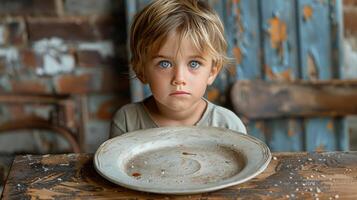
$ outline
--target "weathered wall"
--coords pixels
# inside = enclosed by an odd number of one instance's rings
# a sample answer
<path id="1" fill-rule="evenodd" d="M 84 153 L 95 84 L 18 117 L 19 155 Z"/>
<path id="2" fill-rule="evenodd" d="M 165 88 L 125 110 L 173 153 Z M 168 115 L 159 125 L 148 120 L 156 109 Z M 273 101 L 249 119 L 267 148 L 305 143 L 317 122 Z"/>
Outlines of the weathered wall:
<path id="1" fill-rule="evenodd" d="M 56 94 L 70 94 L 83 97 L 86 101 L 85 124 L 86 147 L 87 151 L 94 151 L 98 145 L 108 137 L 109 121 L 114 110 L 129 101 L 129 82 L 127 78 L 126 25 L 124 0 L 0 0 L 0 92 L 18 92 Z M 357 24 L 356 20 L 357 14 L 357 0 L 343 0 L 344 4 L 345 48 L 345 63 L 343 73 L 343 78 L 357 78 Z M 38 105 L 34 106 L 0 105 L 0 123 L 32 113 L 44 117 L 48 117 L 52 107 Z M 7 141 L 17 141 L 19 146 L 34 138 L 37 133 L 27 136 L 9 135 L 0 137 L 0 146 L 8 150 L 8 146 L 14 146 Z M 226 101 L 213 87 L 208 94 L 208 98 L 216 102 Z M 239 57 L 240 53 L 235 51 L 235 55 Z"/>
<path id="2" fill-rule="evenodd" d="M 357 14 L 357 1 L 355 0 L 344 0 L 344 15 L 345 37 L 345 46 L 344 50 L 345 56 L 345 66 L 344 77 L 347 78 L 357 78 L 357 20 L 356 22 Z"/>
<path id="3" fill-rule="evenodd" d="M 88 112 L 84 113 L 85 125 L 86 147 L 87 151 L 94 151 L 97 146 L 108 137 L 109 121 L 114 110 L 129 101 L 129 82 L 127 74 L 126 27 L 124 1 L 116 0 L 0 0 L 0 92 L 51 94 L 69 94 L 82 97 L 85 101 L 85 108 Z M 51 110 L 48 106 L 37 106 L 0 105 L 0 123 L 10 120 L 33 114 L 48 118 Z M 32 136 L 18 136 L 6 134 L 0 138 L 1 148 L 9 150 L 9 141 L 30 141 Z"/>
<path id="4" fill-rule="evenodd" d="M 357 0 L 344 0 L 344 25 L 345 29 L 344 56 L 345 63 L 344 68 L 344 78 L 349 79 L 357 79 L 357 20 L 356 22 L 357 14 Z M 350 116 L 347 121 L 349 125 L 351 150 L 357 150 L 357 116 Z"/>

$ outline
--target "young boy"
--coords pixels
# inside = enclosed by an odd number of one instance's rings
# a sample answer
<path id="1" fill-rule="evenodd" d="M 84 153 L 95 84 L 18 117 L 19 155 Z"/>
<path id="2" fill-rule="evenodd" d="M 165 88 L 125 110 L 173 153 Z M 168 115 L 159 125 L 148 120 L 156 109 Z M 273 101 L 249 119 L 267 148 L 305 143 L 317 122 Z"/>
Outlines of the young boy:
<path id="1" fill-rule="evenodd" d="M 169 126 L 189 125 L 222 127 L 245 133 L 246 129 L 241 121 L 234 113 L 229 110 L 211 103 L 203 98 L 207 85 L 211 85 L 224 64 L 227 63 L 226 50 L 227 46 L 224 36 L 224 28 L 217 14 L 205 3 L 199 0 L 156 0 L 144 8 L 135 18 L 131 28 L 130 39 L 130 48 L 132 56 L 131 63 L 134 71 L 142 83 L 149 84 L 152 95 L 142 102 L 129 104 L 118 110 L 113 119 L 111 126 L 111 138 L 125 133 L 141 129 Z"/>

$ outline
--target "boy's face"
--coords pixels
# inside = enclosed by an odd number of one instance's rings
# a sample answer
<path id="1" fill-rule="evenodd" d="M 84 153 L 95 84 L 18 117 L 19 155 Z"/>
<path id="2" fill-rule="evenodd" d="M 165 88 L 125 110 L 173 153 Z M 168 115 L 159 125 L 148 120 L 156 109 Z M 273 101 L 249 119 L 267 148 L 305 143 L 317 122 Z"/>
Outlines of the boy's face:
<path id="1" fill-rule="evenodd" d="M 184 38 L 180 41 L 179 36 L 174 32 L 169 34 L 166 41 L 161 48 L 149 61 L 145 69 L 143 81 L 149 84 L 153 95 L 158 104 L 171 110 L 180 111 L 191 108 L 199 102 L 203 100 L 201 99 L 205 92 L 207 85 L 212 84 L 218 73 L 218 68 L 212 64 L 212 57 L 206 53 L 202 54 L 195 48 L 190 39 Z"/>

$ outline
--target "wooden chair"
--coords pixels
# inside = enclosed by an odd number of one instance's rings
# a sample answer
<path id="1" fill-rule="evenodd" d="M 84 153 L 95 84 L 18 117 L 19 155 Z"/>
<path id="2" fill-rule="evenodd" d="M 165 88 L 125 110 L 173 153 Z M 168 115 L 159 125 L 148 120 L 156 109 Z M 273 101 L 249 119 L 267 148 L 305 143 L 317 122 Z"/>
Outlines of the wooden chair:
<path id="1" fill-rule="evenodd" d="M 40 104 L 55 105 L 55 112 L 53 112 L 50 119 L 45 119 L 40 117 L 34 116 L 27 116 L 20 119 L 11 120 L 4 123 L 0 124 L 0 134 L 10 133 L 10 131 L 25 130 L 47 130 L 52 132 L 62 137 L 67 141 L 71 148 L 69 151 L 79 153 L 81 150 L 79 143 L 79 136 L 76 137 L 72 130 L 77 126 L 74 118 L 75 114 L 73 101 L 69 96 L 61 95 L 43 95 L 21 94 L 6 94 L 2 93 L 0 96 L 0 103 L 7 104 L 18 104 L 22 105 L 27 104 Z M 30 131 L 25 133 L 31 133 Z"/>
<path id="2" fill-rule="evenodd" d="M 250 126 L 250 130 L 254 133 L 254 128 L 260 128 L 264 135 L 256 135 L 275 148 L 273 145 L 282 145 L 280 144 L 273 144 L 271 141 L 273 136 L 269 134 L 269 122 L 279 120 L 288 120 L 290 119 L 299 124 L 294 127 L 300 132 L 295 139 L 299 137 L 303 139 L 309 137 L 303 134 L 308 126 L 308 120 L 304 119 L 331 117 L 333 119 L 342 118 L 349 115 L 353 115 L 357 114 L 357 80 L 304 81 L 286 82 L 268 82 L 260 80 L 243 80 L 241 81 L 236 81 L 231 90 L 230 94 L 233 110 L 247 122 L 249 128 L 249 123 L 253 121 L 254 127 Z M 329 129 L 339 129 L 344 126 L 339 126 L 335 123 L 326 124 Z M 335 140 L 346 140 L 344 141 L 336 141 L 347 145 L 348 138 L 335 138 Z M 294 130 L 289 129 L 287 135 L 294 137 Z M 349 147 L 340 146 L 340 149 Z M 282 139 L 287 139 L 281 134 Z M 349 130 L 338 130 L 341 132 Z"/>
<path id="3" fill-rule="evenodd" d="M 333 80 L 335 81 L 318 81 L 310 82 L 306 81 L 292 82 L 267 82 L 266 81 L 237 81 L 234 85 L 231 92 L 231 100 L 235 111 L 239 114 L 249 119 L 267 119 L 289 117 L 342 117 L 349 115 L 357 114 L 357 80 L 353 81 Z"/>

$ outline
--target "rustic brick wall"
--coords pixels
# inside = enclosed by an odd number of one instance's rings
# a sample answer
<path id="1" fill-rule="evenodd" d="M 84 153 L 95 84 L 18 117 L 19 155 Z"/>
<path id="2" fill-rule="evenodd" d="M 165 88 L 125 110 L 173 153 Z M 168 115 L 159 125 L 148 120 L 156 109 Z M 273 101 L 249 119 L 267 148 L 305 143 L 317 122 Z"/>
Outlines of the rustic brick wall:
<path id="1" fill-rule="evenodd" d="M 125 17 L 125 6 L 123 0 L 0 0 L 0 92 L 51 94 L 70 94 L 74 96 L 81 96 L 85 101 L 85 125 L 86 147 L 87 151 L 93 152 L 99 144 L 108 137 L 109 122 L 114 110 L 124 104 L 129 102 L 129 81 L 127 75 L 126 26 Z M 6 105 L 0 104 L 0 123 L 32 114 L 48 117 L 51 110 L 48 106 L 37 106 Z"/>

